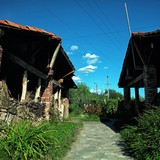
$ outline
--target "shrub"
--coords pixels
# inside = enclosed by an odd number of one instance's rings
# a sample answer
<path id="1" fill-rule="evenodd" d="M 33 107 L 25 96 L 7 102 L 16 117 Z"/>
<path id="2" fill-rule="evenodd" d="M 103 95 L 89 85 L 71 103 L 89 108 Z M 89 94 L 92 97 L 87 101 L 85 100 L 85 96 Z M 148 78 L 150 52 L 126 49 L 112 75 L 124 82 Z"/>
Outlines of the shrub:
<path id="1" fill-rule="evenodd" d="M 5 128 L 5 136 L 1 137 L 0 140 L 0 150 L 1 154 L 0 155 L 0 159 L 2 159 L 5 157 L 6 160 L 9 159 L 19 160 L 22 159 L 26 160 L 31 159 L 36 160 L 39 158 L 44 158 L 48 150 L 48 148 L 51 144 L 51 140 L 55 138 L 49 134 L 55 132 L 54 130 L 47 130 L 46 125 L 42 123 L 38 125 L 34 126 L 32 122 L 28 121 L 23 121 L 16 124 L 13 124 Z"/>
<path id="2" fill-rule="evenodd" d="M 141 160 L 142 159 L 152 160 L 152 159 L 156 160 L 160 159 L 157 157 L 160 157 L 160 115 L 160 108 L 157 107 L 149 110 L 146 110 L 138 119 L 137 117 L 138 124 L 136 127 L 135 125 L 131 126 L 132 125 L 125 126 L 123 131 L 121 131 L 122 138 L 124 139 L 125 143 L 125 147 L 127 152 L 131 155 L 137 159 Z"/>

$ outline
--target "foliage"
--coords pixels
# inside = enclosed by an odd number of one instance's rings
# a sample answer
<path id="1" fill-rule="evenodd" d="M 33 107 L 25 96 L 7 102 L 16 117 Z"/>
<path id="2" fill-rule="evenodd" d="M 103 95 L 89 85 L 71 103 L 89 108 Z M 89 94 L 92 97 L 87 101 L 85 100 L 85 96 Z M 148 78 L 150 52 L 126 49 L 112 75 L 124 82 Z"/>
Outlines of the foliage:
<path id="1" fill-rule="evenodd" d="M 28 121 L 23 121 L 16 124 L 13 124 L 5 128 L 5 136 L 1 137 L 0 140 L 0 159 L 12 159 L 16 160 L 25 159 L 25 160 L 30 159 L 36 160 L 39 158 L 43 158 L 47 152 L 48 150 L 48 148 L 51 144 L 51 140 L 56 138 L 52 137 L 50 133 L 52 133 L 55 131 L 53 130 L 47 130 L 46 125 L 42 123 L 38 125 L 34 126 L 32 122 Z"/>
<path id="2" fill-rule="evenodd" d="M 53 123 L 45 122 L 36 125 L 29 121 L 25 121 L 14 124 L 10 126 L 1 127 L 1 133 L 4 134 L 0 136 L 0 159 L 11 160 L 9 159 L 18 160 L 25 159 L 23 160 L 51 159 L 60 159 L 65 155 L 74 139 L 79 130 L 82 126 L 82 123 L 74 123 L 68 122 L 62 123 L 58 123 L 58 125 L 53 125 Z"/>
<path id="3" fill-rule="evenodd" d="M 81 118 L 81 121 L 94 121 L 99 122 L 100 121 L 100 117 L 98 115 L 92 114 L 85 114 L 84 117 Z"/>
<path id="4" fill-rule="evenodd" d="M 48 155 L 48 159 L 52 159 L 57 160 L 61 159 L 67 152 L 70 148 L 71 144 L 75 139 L 76 135 L 80 132 L 79 131 L 83 125 L 82 124 L 82 123 L 65 122 L 63 123 L 61 123 L 53 127 L 56 132 L 53 133 L 53 136 L 56 140 L 52 146 L 49 150 Z"/>
<path id="5" fill-rule="evenodd" d="M 120 93 L 112 89 L 109 89 L 109 97 L 112 99 L 123 99 L 123 95 Z M 108 94 L 108 90 L 105 90 L 105 93 L 103 94 L 107 95 Z"/>
<path id="6" fill-rule="evenodd" d="M 50 116 L 49 118 L 49 122 L 54 125 L 55 125 L 61 122 L 60 114 L 58 110 L 57 110 L 55 114 L 54 107 L 52 107 L 49 112 Z"/>
<path id="7" fill-rule="evenodd" d="M 124 139 L 125 143 L 125 147 L 128 153 L 134 157 L 139 160 L 143 159 L 150 160 L 155 159 L 153 160 L 158 160 L 160 156 L 160 112 L 160 108 L 158 107 L 154 108 L 149 110 L 147 110 L 138 118 L 137 119 L 138 123 L 137 127 L 136 125 L 128 125 L 124 127 L 123 131 L 121 131 L 122 138 Z"/>

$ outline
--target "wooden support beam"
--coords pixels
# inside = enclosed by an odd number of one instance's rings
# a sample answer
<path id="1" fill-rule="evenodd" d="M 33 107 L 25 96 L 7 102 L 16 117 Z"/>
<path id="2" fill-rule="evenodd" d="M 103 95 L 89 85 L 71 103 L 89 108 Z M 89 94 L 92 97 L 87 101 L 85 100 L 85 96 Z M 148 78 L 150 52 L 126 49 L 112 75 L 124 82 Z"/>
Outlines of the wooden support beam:
<path id="1" fill-rule="evenodd" d="M 41 79 L 39 77 L 38 82 L 38 86 L 36 90 L 35 97 L 34 101 L 37 102 L 39 102 L 40 95 L 41 87 Z"/>
<path id="2" fill-rule="evenodd" d="M 7 54 L 7 57 L 13 62 L 17 64 L 23 68 L 29 71 L 34 74 L 43 79 L 46 79 L 47 78 L 47 74 L 46 76 L 45 74 L 41 72 L 37 69 L 27 63 L 18 57 L 12 54 L 12 53 L 8 53 L 10 54 Z"/>
<path id="3" fill-rule="evenodd" d="M 127 84 L 127 87 L 129 87 L 133 85 L 142 79 L 143 79 L 143 73 L 141 74 L 132 81 Z"/>
<path id="4" fill-rule="evenodd" d="M 134 54 L 133 44 L 133 40 L 131 38 L 131 48 L 133 60 L 134 68 L 136 68 L 135 53 Z"/>
<path id="5" fill-rule="evenodd" d="M 51 70 L 53 68 L 55 61 L 59 51 L 61 44 L 62 43 L 59 43 L 54 52 L 49 66 Z"/>
<path id="6" fill-rule="evenodd" d="M 28 84 L 27 75 L 27 70 L 24 71 L 24 72 L 22 84 L 22 88 L 21 101 L 20 99 L 21 102 L 25 101 L 26 97 L 27 89 L 27 82 Z"/>
<path id="7" fill-rule="evenodd" d="M 10 53 L 6 55 L 11 61 L 17 64 L 23 68 L 29 71 L 34 74 L 38 77 L 42 79 L 45 79 L 46 80 L 48 76 L 43 73 L 37 69 L 27 63 L 18 57 L 14 55 L 11 53 Z M 55 80 L 53 78 L 52 82 L 53 80 L 53 83 L 59 85 L 59 83 Z"/>
<path id="8" fill-rule="evenodd" d="M 3 49 L 1 45 L 0 46 L 0 73 L 1 71 L 1 67 L 2 59 Z M 1 77 L 1 76 L 0 75 L 0 77 Z"/>
<path id="9" fill-rule="evenodd" d="M 145 60 L 138 47 L 134 39 L 133 42 L 133 43 L 140 58 L 144 66 L 146 65 L 146 64 Z"/>

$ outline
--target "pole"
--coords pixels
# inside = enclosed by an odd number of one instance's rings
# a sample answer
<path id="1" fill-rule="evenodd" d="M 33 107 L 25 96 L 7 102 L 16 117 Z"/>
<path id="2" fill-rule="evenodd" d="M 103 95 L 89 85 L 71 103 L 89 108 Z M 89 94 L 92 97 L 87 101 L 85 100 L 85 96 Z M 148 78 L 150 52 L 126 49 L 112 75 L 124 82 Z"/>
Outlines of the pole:
<path id="1" fill-rule="evenodd" d="M 98 87 L 97 83 L 94 82 L 94 83 L 96 86 L 96 93 L 98 96 Z"/>
<path id="2" fill-rule="evenodd" d="M 110 96 L 109 93 L 110 95 L 109 90 L 109 79 L 108 81 L 109 77 L 107 74 L 107 85 L 106 83 L 107 87 L 108 94 L 107 92 L 108 100 Z"/>
<path id="3" fill-rule="evenodd" d="M 129 34 L 131 38 L 131 30 L 129 17 L 128 13 L 127 4 L 125 2 L 125 9 L 126 15 L 128 26 Z"/>

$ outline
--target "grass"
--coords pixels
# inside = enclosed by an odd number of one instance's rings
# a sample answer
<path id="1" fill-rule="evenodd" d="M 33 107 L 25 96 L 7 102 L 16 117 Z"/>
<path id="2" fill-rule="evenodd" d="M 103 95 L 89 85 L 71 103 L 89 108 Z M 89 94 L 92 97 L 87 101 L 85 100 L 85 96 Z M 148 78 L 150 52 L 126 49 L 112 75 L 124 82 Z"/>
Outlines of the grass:
<path id="1" fill-rule="evenodd" d="M 33 124 L 33 122 L 29 121 L 24 121 L 8 126 L 4 126 L 0 128 L 2 133 L 0 139 L 0 159 L 11 160 L 19 160 L 23 159 L 24 160 L 51 159 L 57 160 L 60 159 L 66 154 L 79 131 L 82 126 L 82 123 L 65 122 L 54 125 L 53 124 L 48 122 L 44 122 L 39 124 Z"/>

